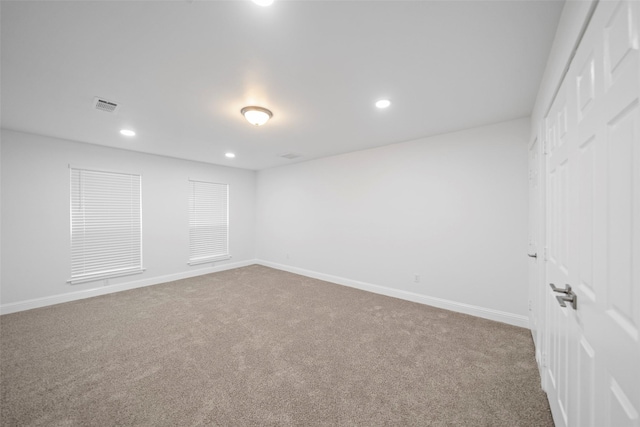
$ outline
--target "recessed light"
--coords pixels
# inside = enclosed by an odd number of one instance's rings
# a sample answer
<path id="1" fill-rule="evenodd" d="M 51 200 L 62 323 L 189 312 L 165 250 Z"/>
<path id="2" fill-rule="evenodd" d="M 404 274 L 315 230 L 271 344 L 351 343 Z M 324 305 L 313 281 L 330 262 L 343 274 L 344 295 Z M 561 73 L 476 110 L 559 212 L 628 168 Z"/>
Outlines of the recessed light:
<path id="1" fill-rule="evenodd" d="M 260 6 L 267 7 L 265 6 L 270 6 L 273 2 L 275 0 L 252 0 L 254 3 Z"/>
<path id="2" fill-rule="evenodd" d="M 391 103 L 389 100 L 383 99 L 384 100 L 380 100 L 375 103 L 376 107 L 382 109 L 389 107 Z"/>
<path id="3" fill-rule="evenodd" d="M 224 154 L 226 155 L 225 156 L 228 158 L 234 158 L 237 156 L 234 153 L 228 152 Z"/>
<path id="4" fill-rule="evenodd" d="M 131 130 L 123 129 L 119 131 L 121 132 L 120 133 L 125 136 L 135 136 L 135 132 Z"/>

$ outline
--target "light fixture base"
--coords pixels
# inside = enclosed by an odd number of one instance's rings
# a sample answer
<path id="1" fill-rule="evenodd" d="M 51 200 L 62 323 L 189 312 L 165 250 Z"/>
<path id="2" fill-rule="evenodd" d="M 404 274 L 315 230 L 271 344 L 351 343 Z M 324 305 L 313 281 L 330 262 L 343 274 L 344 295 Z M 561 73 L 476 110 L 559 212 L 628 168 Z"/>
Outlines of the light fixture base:
<path id="1" fill-rule="evenodd" d="M 264 124 L 273 117 L 273 113 L 269 110 L 265 108 L 257 106 L 248 106 L 241 109 L 241 113 L 251 125 L 260 126 Z"/>

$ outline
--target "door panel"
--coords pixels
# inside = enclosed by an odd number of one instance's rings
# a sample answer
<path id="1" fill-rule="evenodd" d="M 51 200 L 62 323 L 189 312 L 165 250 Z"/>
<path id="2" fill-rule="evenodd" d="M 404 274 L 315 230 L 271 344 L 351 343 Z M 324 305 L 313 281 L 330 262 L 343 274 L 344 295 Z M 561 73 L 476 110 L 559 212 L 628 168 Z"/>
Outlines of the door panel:
<path id="1" fill-rule="evenodd" d="M 577 90 L 578 123 L 582 122 L 589 113 L 594 104 L 595 92 L 595 64 L 594 53 L 592 50 L 588 55 L 588 56 L 576 78 Z"/>
<path id="2" fill-rule="evenodd" d="M 636 103 L 631 109 L 625 111 L 608 125 L 608 158 L 609 162 L 608 189 L 609 198 L 608 209 L 608 228 L 609 266 L 608 273 L 609 294 L 607 310 L 611 317 L 616 320 L 618 327 L 626 331 L 632 339 L 638 340 L 638 312 L 633 305 L 638 289 L 634 289 L 633 276 L 634 237 L 630 232 L 634 227 L 633 191 L 640 191 L 638 187 L 633 185 L 633 146 L 638 144 L 637 123 L 638 107 Z"/>
<path id="3" fill-rule="evenodd" d="M 580 237 L 580 244 L 577 250 L 577 287 L 581 294 L 592 303 L 595 303 L 595 294 L 593 273 L 594 251 L 594 215 L 595 167 L 596 157 L 595 136 L 593 135 L 580 145 L 577 156 L 578 170 L 578 179 L 584 185 L 580 185 L 578 189 L 578 209 L 580 214 L 577 220 L 578 233 Z"/>
<path id="4" fill-rule="evenodd" d="M 578 393 L 578 409 L 576 413 L 576 426 L 595 427 L 595 411 L 596 407 L 595 394 L 595 352 L 593 348 L 586 338 L 582 337 L 579 348 L 578 357 L 578 385 L 577 389 Z"/>

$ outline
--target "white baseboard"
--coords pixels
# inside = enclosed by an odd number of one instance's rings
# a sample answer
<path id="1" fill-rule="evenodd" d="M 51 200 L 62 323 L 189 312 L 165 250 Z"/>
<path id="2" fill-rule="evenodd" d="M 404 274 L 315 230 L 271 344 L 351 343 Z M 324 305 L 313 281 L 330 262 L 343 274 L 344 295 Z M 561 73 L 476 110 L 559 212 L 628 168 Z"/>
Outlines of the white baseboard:
<path id="1" fill-rule="evenodd" d="M 257 264 L 321 280 L 401 299 L 419 303 L 509 324 L 520 327 L 529 328 L 529 321 L 528 317 L 501 311 L 429 296 L 353 280 L 258 259 L 254 259 L 184 272 L 91 289 L 35 299 L 0 305 L 0 314 L 7 314 L 108 294 L 202 275 Z"/>
<path id="2" fill-rule="evenodd" d="M 265 266 L 313 278 L 338 284 L 396 298 L 406 300 L 487 319 L 525 328 L 529 329 L 529 318 L 525 316 L 477 306 L 415 293 L 372 284 L 353 280 L 280 264 L 258 259 L 255 263 Z"/>
<path id="3" fill-rule="evenodd" d="M 0 305 L 0 314 L 8 314 L 77 300 L 129 290 L 198 276 L 251 265 L 258 263 L 256 260 L 247 260 L 238 262 L 225 264 L 218 266 L 202 268 L 196 270 L 155 277 L 97 288 L 79 291 L 71 292 L 59 295 L 28 300 Z"/>

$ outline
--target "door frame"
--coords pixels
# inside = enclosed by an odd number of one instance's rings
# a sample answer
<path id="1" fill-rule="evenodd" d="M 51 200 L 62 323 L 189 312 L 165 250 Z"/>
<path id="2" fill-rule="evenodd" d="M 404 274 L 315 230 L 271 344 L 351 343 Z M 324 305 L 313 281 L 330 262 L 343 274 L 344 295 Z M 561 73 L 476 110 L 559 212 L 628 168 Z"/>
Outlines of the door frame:
<path id="1" fill-rule="evenodd" d="M 535 230 L 528 230 L 535 236 L 536 248 L 535 268 L 537 269 L 537 283 L 529 283 L 529 302 L 531 333 L 534 341 L 536 361 L 541 372 L 544 365 L 543 356 L 545 332 L 545 303 L 542 297 L 540 284 L 545 282 L 544 271 L 545 246 L 544 233 L 546 220 L 545 213 L 546 202 L 544 198 L 546 181 L 545 177 L 544 150 L 546 139 L 543 131 L 545 127 L 541 125 L 528 144 L 527 157 L 536 143 L 536 165 L 527 164 L 529 169 L 535 167 L 536 171 L 538 192 L 536 198 L 532 201 L 534 205 L 529 212 L 534 211 L 537 218 Z M 540 385 L 545 389 L 544 383 Z"/>

